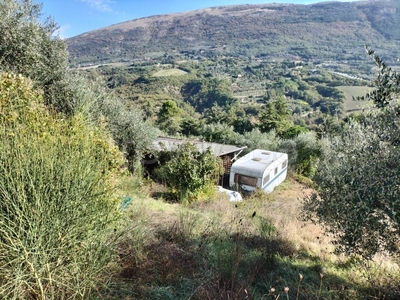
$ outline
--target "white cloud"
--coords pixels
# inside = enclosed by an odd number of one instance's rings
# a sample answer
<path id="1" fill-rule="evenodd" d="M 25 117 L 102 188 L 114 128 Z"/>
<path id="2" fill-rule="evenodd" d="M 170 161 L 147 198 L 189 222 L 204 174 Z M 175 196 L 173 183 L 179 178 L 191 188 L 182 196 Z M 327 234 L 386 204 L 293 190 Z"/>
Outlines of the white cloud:
<path id="1" fill-rule="evenodd" d="M 111 0 L 80 0 L 81 2 L 86 3 L 97 10 L 104 12 L 109 12 L 113 11 L 110 5 L 111 4 L 115 2 Z"/>

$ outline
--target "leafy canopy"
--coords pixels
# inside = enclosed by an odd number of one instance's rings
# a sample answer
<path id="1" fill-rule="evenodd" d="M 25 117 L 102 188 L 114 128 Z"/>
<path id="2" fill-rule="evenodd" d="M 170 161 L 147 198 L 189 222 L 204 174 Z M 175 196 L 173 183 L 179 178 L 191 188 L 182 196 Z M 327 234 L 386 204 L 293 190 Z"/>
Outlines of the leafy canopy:
<path id="1" fill-rule="evenodd" d="M 334 235 L 338 251 L 361 255 L 368 258 L 381 251 L 386 251 L 392 254 L 399 254 L 398 241 L 400 237 L 400 190 L 399 186 L 400 178 L 400 167 L 398 162 L 400 158 L 399 137 L 400 133 L 399 118 L 400 104 L 398 100 L 399 94 L 398 87 L 395 83 L 397 76 L 393 71 L 382 63 L 377 82 L 379 87 L 372 96 L 378 109 L 372 110 L 363 118 L 362 122 L 351 120 L 339 135 L 329 137 L 319 164 L 318 171 L 313 178 L 319 189 L 304 201 L 304 218 L 321 223 L 326 230 Z"/>

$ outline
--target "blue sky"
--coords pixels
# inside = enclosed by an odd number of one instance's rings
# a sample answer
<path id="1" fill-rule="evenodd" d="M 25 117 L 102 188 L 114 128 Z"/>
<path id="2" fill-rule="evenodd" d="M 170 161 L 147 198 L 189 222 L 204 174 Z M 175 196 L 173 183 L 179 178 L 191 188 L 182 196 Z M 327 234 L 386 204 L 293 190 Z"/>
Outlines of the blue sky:
<path id="1" fill-rule="evenodd" d="M 34 3 L 43 3 L 42 12 L 44 17 L 51 16 L 55 19 L 60 28 L 58 33 L 61 37 L 66 38 L 78 35 L 82 33 L 108 26 L 114 24 L 138 18 L 155 15 L 187 11 L 192 10 L 215 6 L 245 4 L 283 3 L 304 4 L 323 2 L 328 0 L 33 0 Z M 343 2 L 348 2 L 352 0 L 340 0 Z"/>

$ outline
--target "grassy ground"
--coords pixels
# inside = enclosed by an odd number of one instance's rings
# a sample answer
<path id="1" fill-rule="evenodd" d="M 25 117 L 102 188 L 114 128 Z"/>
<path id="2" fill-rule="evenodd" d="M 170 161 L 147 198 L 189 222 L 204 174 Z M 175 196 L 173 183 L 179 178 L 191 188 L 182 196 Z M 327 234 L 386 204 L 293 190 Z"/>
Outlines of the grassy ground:
<path id="1" fill-rule="evenodd" d="M 179 76 L 187 74 L 188 73 L 184 71 L 176 68 L 172 68 L 170 69 L 160 70 L 153 74 L 153 76 L 157 77 L 166 76 Z"/>
<path id="2" fill-rule="evenodd" d="M 373 89 L 371 87 L 363 86 L 338 86 L 337 88 L 345 93 L 345 101 L 344 105 L 347 112 L 358 111 L 360 110 L 367 105 L 367 103 L 362 101 L 356 101 L 352 99 L 354 98 L 364 96 Z"/>
<path id="3" fill-rule="evenodd" d="M 380 256 L 373 262 L 366 262 L 332 254 L 333 248 L 328 237 L 323 235 L 318 225 L 304 223 L 298 219 L 302 200 L 311 191 L 289 178 L 271 194 L 256 192 L 241 203 L 231 203 L 226 199 L 215 195 L 204 201 L 187 206 L 169 202 L 159 186 L 141 183 L 133 178 L 124 181 L 119 194 L 133 197 L 130 206 L 123 211 L 129 221 L 129 229 L 120 245 L 119 263 L 116 267 L 116 273 L 106 289 L 101 292 L 102 299 L 276 299 L 349 299 L 399 299 L 399 267 L 386 257 Z"/>

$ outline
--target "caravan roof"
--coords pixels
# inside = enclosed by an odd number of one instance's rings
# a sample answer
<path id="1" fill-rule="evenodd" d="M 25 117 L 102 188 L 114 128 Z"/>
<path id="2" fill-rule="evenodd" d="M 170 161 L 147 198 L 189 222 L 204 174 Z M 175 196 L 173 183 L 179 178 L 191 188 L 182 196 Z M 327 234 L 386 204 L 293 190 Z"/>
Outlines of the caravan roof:
<path id="1" fill-rule="evenodd" d="M 269 167 L 276 161 L 282 161 L 288 158 L 286 153 L 263 150 L 261 149 L 257 149 L 244 156 L 237 160 L 231 167 L 231 171 L 237 173 L 244 174 L 258 178 L 263 177 L 264 171 Z"/>

